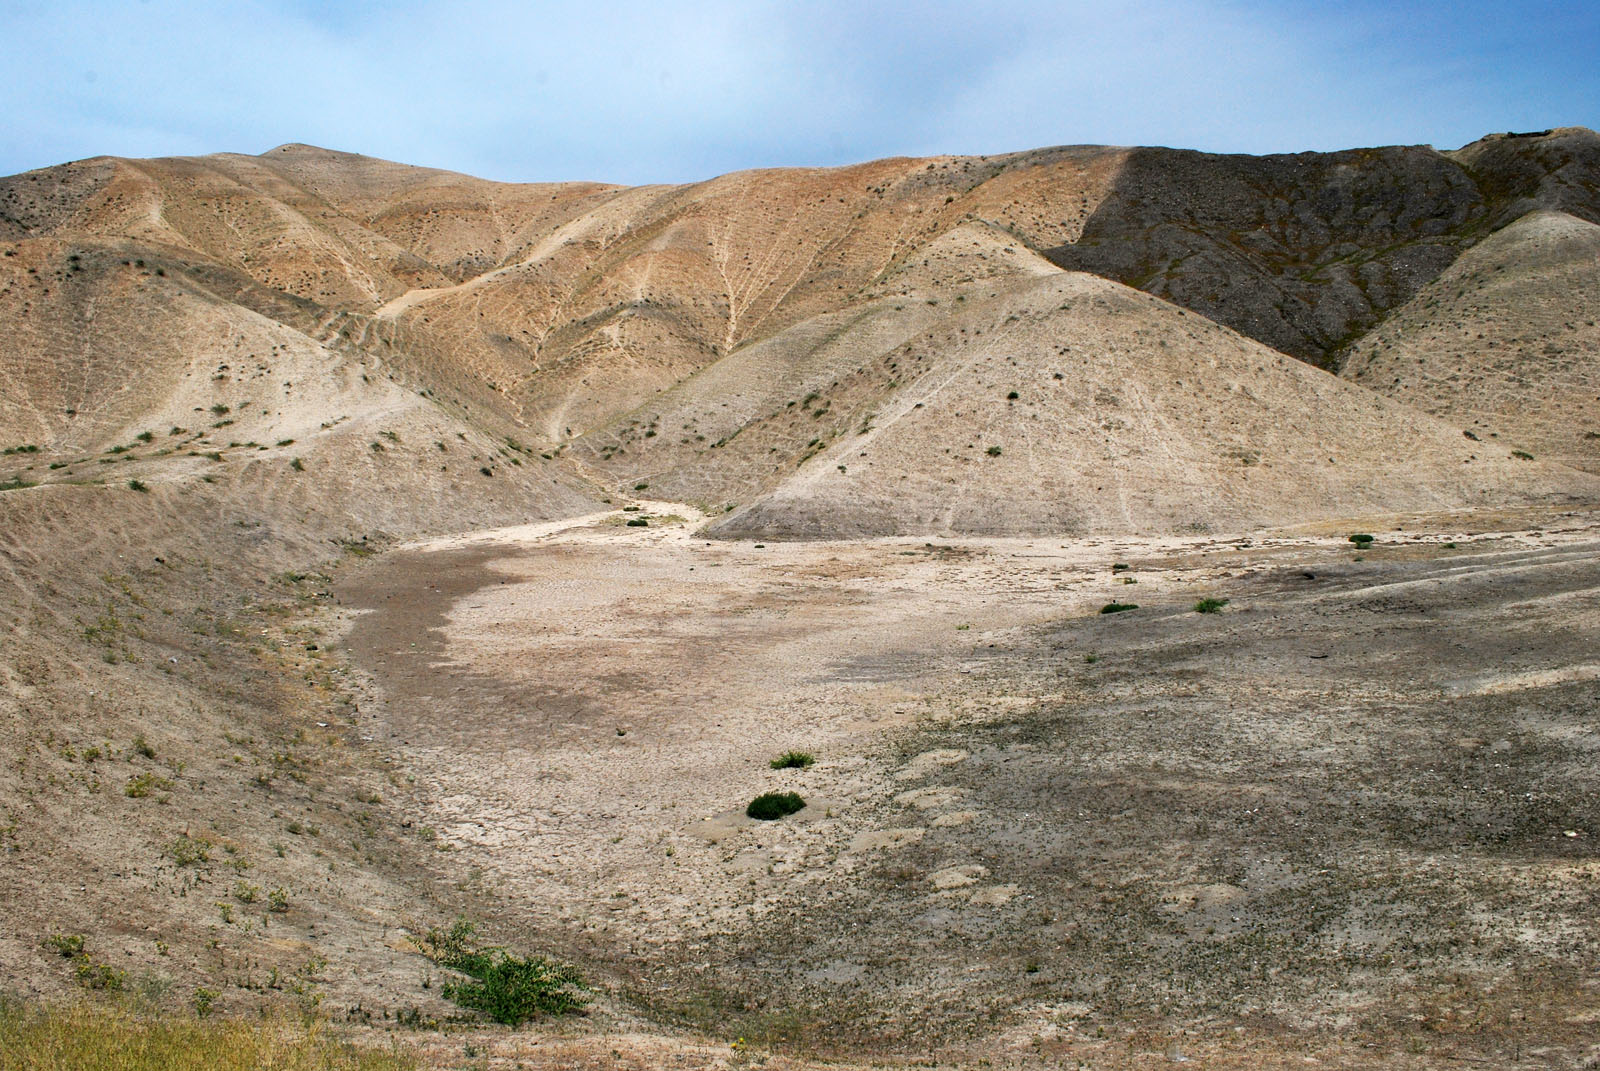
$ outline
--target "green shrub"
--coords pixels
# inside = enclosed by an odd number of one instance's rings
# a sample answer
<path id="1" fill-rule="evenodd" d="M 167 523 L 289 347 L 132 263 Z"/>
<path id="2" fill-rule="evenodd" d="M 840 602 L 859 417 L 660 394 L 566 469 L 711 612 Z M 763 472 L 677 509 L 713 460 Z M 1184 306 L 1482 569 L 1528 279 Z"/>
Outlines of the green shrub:
<path id="1" fill-rule="evenodd" d="M 1194 605 L 1194 612 L 1203 614 L 1216 613 L 1230 602 L 1225 598 L 1220 599 L 1207 597 L 1200 600 Z"/>
<path id="2" fill-rule="evenodd" d="M 774 769 L 799 768 L 806 768 L 815 763 L 815 758 L 811 753 L 791 750 L 778 757 L 771 760 L 770 767 Z"/>
<path id="3" fill-rule="evenodd" d="M 169 844 L 166 850 L 167 855 L 179 866 L 196 867 L 209 860 L 209 852 L 212 846 L 211 841 L 182 834 Z"/>
<path id="4" fill-rule="evenodd" d="M 1511 451 L 1511 456 L 1518 459 L 1529 461 L 1534 460 L 1534 455 L 1526 451 L 1520 449 Z"/>
<path id="5" fill-rule="evenodd" d="M 1348 541 L 1356 545 L 1360 548 L 1365 548 L 1374 542 L 1374 538 L 1371 534 L 1363 533 L 1356 533 L 1348 536 Z"/>
<path id="6" fill-rule="evenodd" d="M 149 488 L 145 483 L 137 479 L 130 479 L 127 486 L 132 490 L 138 492 L 148 492 Z"/>
<path id="7" fill-rule="evenodd" d="M 986 449 L 986 453 L 988 456 L 995 457 L 1001 456 L 1003 452 L 1001 447 L 998 445 L 992 445 Z"/>
<path id="8" fill-rule="evenodd" d="M 74 958 L 84 952 L 85 939 L 82 935 L 72 934 L 55 934 L 46 938 L 44 943 L 46 947 L 65 958 Z"/>
<path id="9" fill-rule="evenodd" d="M 75 974 L 78 984 L 87 989 L 117 992 L 122 990 L 126 982 L 126 973 L 103 962 L 95 962 L 86 953 L 77 957 L 75 964 Z"/>
<path id="10" fill-rule="evenodd" d="M 758 820 L 767 821 L 776 820 L 797 812 L 806 806 L 805 802 L 797 793 L 791 792 L 767 793 L 758 796 L 749 803 L 746 809 L 747 816 Z"/>
<path id="11" fill-rule="evenodd" d="M 1137 604 L 1130 604 L 1115 602 L 1110 602 L 1101 608 L 1099 613 L 1103 615 L 1135 610 L 1139 608 Z"/>
<path id="12" fill-rule="evenodd" d="M 423 954 L 442 967 L 467 976 L 468 981 L 446 982 L 441 989 L 445 997 L 465 1008 L 479 1012 L 497 1022 L 514 1026 L 541 1014 L 561 1014 L 581 1009 L 588 1001 L 588 988 L 575 968 L 540 957 L 522 958 L 498 946 L 481 946 L 476 939 L 477 926 L 465 918 L 458 918 L 448 931 L 435 927 L 415 943 Z"/>
<path id="13" fill-rule="evenodd" d="M 633 527 L 648 527 L 648 520 L 641 517 L 637 517 L 626 520 L 626 526 Z"/>

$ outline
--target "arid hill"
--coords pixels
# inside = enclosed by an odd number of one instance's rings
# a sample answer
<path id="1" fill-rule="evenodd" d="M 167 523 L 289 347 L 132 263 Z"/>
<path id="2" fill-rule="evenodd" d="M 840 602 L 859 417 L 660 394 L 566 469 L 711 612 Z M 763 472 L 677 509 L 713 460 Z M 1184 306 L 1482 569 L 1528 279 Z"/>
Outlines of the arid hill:
<path id="1" fill-rule="evenodd" d="M 1012 459 L 986 467 L 983 483 L 1001 511 L 868 489 L 842 442 L 876 414 L 915 406 L 913 379 L 1006 320 L 1013 287 L 1076 267 L 1148 290 L 1299 358 L 1326 364 L 1359 333 L 1438 278 L 1461 251 L 1526 212 L 1557 205 L 1573 219 L 1600 218 L 1593 185 L 1600 143 L 1588 130 L 1490 138 L 1452 154 L 1414 147 L 1256 159 L 1145 149 L 1063 148 L 995 157 L 884 161 L 841 169 L 746 172 L 690 186 L 506 185 L 291 144 L 256 157 L 85 161 L 0 181 L 0 231 L 10 236 L 0 297 L 13 338 L 0 360 L 11 387 L 1 405 L 6 446 L 39 447 L 16 475 L 29 482 L 82 481 L 96 454 L 125 446 L 155 480 L 193 479 L 209 455 L 231 479 L 246 448 L 257 470 L 293 442 L 301 454 L 345 438 L 401 448 L 416 487 L 441 481 L 446 497 L 482 464 L 431 471 L 407 449 L 449 439 L 458 421 L 478 463 L 499 451 L 557 467 L 544 486 L 594 498 L 644 482 L 717 510 L 775 492 L 799 466 L 840 474 L 827 513 L 892 510 L 894 531 L 1146 530 L 1174 524 L 1265 524 L 1343 512 L 1560 494 L 1542 475 L 1511 491 L 1493 443 L 1447 463 L 1414 439 L 1411 420 L 1387 416 L 1361 434 L 1374 456 L 1436 459 L 1387 474 L 1327 481 L 1277 458 L 1255 473 L 1304 490 L 1289 497 L 1210 486 L 1213 456 L 1260 447 L 1258 427 L 1232 412 L 1210 365 L 1237 345 L 1226 333 L 1164 337 L 1177 311 L 1152 303 L 1103 324 L 1030 322 L 1022 376 L 1054 374 L 1043 358 L 1074 343 L 1098 391 L 1116 393 L 1085 348 L 1178 347 L 1166 362 L 1131 361 L 1117 376 L 1150 402 L 1139 421 L 1107 412 L 1127 436 L 1079 464 L 1085 429 L 1039 409 L 1030 473 Z M 1135 483 L 1133 457 L 1170 456 L 1159 478 L 1194 491 L 1153 509 L 1090 504 L 1100 488 Z M 1307 445 L 1356 434 L 1352 422 L 1307 410 L 1283 421 Z M 942 432 L 918 409 L 934 462 L 975 439 L 974 406 Z M 1295 376 L 1284 404 L 1320 406 L 1321 381 L 1265 355 L 1257 363 Z M 1158 429 L 1203 416 L 1229 431 L 1212 443 L 1196 428 L 1166 456 Z M 386 445 L 372 435 L 397 404 L 415 413 L 415 433 Z M 384 488 L 402 459 L 363 457 L 361 485 Z M 767 536 L 847 530 L 790 512 Z M 1561 345 L 1530 319 L 1528 345 Z M 917 478 L 959 489 L 919 460 Z M 1449 408 L 1409 398 L 1449 422 Z"/>
<path id="2" fill-rule="evenodd" d="M 1545 459 L 1600 473 L 1600 331 L 1595 324 L 1600 302 L 1600 226 L 1562 212 L 1532 211 L 1474 247 L 1350 351 L 1343 376 L 1473 432 L 1480 440 L 1512 446 Z"/>
<path id="3" fill-rule="evenodd" d="M 1494 1023 L 1524 1005 L 1591 1015 L 1575 899 L 1597 798 L 1573 722 L 1594 686 L 1590 517 L 1600 494 L 1596 311 L 1600 137 L 1565 129 L 1493 136 L 1451 153 L 1415 146 L 1261 158 L 1094 146 L 737 173 L 690 185 L 506 184 L 294 144 L 252 156 L 80 161 L 0 180 L 0 992 L 42 998 L 120 986 L 167 1010 L 333 1009 L 355 1026 L 425 1025 L 452 1013 L 409 935 L 470 912 L 511 942 L 579 960 L 601 983 L 593 1042 L 691 1025 L 853 1053 L 938 1035 L 975 1060 L 1005 1049 L 1100 1059 L 1138 1030 L 1210 1029 L 1224 1059 L 1287 1051 L 1275 1030 L 1380 1023 L 1395 1002 L 1516 977 L 1559 998 L 1489 1002 Z M 1449 937 L 1408 945 L 1406 883 L 1424 858 Z M 817 798 L 805 817 L 770 826 L 743 817 L 745 797 L 790 778 Z M 1513 859 L 1540 879 L 1476 911 Z M 1213 589 L 1271 613 L 1190 614 Z M 1288 801 L 1260 839 L 1242 799 Z M 791 746 L 823 753 L 811 774 L 769 765 Z M 1351 550 L 1347 534 L 1377 531 L 1392 560 Z M 1463 1059 L 1502 1053 L 1463 1025 Z M 1293 971 L 1260 973 L 1269 946 L 1295 955 Z M 1074 751 L 1091 717 L 1107 751 Z M 1475 607 L 1516 625 L 1490 636 Z M 1059 754 L 1085 765 L 1062 790 Z"/>

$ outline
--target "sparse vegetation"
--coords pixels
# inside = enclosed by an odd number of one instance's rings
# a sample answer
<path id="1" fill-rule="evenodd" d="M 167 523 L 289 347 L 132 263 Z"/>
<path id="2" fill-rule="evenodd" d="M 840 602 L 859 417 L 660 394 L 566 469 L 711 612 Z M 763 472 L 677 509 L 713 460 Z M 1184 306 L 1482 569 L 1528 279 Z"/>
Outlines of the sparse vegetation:
<path id="1" fill-rule="evenodd" d="M 1103 615 L 1112 614 L 1135 610 L 1139 608 L 1138 604 L 1122 603 L 1113 601 L 1105 605 L 1100 609 L 1099 613 Z"/>
<path id="2" fill-rule="evenodd" d="M 998 445 L 992 445 L 987 448 L 986 453 L 988 456 L 995 457 L 1001 456 L 1003 452 L 1002 447 Z"/>
<path id="3" fill-rule="evenodd" d="M 1209 614 L 1218 612 L 1229 603 L 1229 599 L 1208 597 L 1196 602 L 1193 608 L 1194 612 L 1204 614 Z"/>
<path id="4" fill-rule="evenodd" d="M 186 832 L 168 844 L 166 853 L 179 867 L 197 867 L 201 864 L 209 861 L 212 844 L 209 840 L 193 837 Z"/>
<path id="5" fill-rule="evenodd" d="M 131 798 L 146 798 L 154 791 L 166 791 L 173 788 L 173 782 L 169 779 L 159 776 L 152 772 L 147 771 L 131 776 L 124 787 L 125 795 Z"/>
<path id="6" fill-rule="evenodd" d="M 791 750 L 770 761 L 770 767 L 774 769 L 805 768 L 814 764 L 816 760 L 813 754 L 803 751 Z"/>
<path id="7" fill-rule="evenodd" d="M 0 1067 L 7 1071 L 253 1071 L 268 1068 L 284 1071 L 413 1071 L 416 1061 L 396 1049 L 380 1050 L 359 1048 L 327 1038 L 323 1023 L 315 1021 L 244 1018 L 204 1022 L 220 993 L 200 986 L 194 993 L 195 1020 L 168 1015 L 142 1015 L 122 1006 L 81 1004 L 47 1008 L 0 1000 Z"/>

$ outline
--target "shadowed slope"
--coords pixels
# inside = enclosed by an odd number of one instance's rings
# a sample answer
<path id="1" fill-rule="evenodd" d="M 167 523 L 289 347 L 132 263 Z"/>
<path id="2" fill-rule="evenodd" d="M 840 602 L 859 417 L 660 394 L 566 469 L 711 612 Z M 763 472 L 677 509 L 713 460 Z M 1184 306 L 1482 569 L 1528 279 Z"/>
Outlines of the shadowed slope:
<path id="1" fill-rule="evenodd" d="M 1340 348 L 1411 297 L 1484 234 L 1541 205 L 1600 221 L 1600 136 L 1586 129 L 1570 128 L 1526 136 L 1494 135 L 1450 154 L 1419 146 L 1262 156 L 1225 156 L 1159 148 L 1135 149 L 1078 242 L 1047 251 L 1058 265 L 1110 277 L 1186 306 L 1288 354 L 1327 367 Z"/>

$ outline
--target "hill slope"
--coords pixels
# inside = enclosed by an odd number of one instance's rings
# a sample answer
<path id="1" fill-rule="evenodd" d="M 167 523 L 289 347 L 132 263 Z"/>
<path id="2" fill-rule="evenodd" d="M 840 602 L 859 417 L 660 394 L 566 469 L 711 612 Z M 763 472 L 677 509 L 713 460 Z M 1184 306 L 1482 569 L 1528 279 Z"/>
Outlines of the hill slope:
<path id="1" fill-rule="evenodd" d="M 1283 356 L 1195 315 L 1120 285 L 1079 272 L 1021 282 L 922 333 L 873 362 L 877 379 L 899 382 L 857 402 L 837 436 L 767 496 L 713 526 L 722 535 L 824 538 L 923 533 L 1090 534 L 1198 532 L 1287 524 L 1342 514 L 1456 507 L 1596 492 L 1600 483 L 1512 457 L 1508 448 L 1471 443 L 1455 429 Z"/>
<path id="2" fill-rule="evenodd" d="M 1526 216 L 1483 241 L 1351 350 L 1342 373 L 1346 378 L 1466 428 L 1485 439 L 1523 449 L 1544 458 L 1600 473 L 1600 329 L 1595 326 L 1600 304 L 1600 226 L 1560 212 L 1538 211 Z"/>

